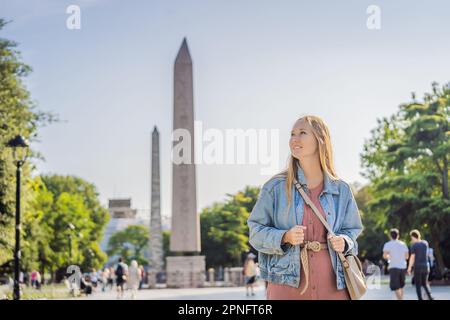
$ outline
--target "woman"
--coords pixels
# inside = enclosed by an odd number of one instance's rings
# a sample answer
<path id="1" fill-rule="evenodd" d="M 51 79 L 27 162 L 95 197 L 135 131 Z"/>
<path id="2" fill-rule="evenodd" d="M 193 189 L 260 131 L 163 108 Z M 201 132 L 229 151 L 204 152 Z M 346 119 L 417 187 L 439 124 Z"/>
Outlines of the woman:
<path id="1" fill-rule="evenodd" d="M 114 282 L 115 272 L 113 267 L 110 267 L 109 269 L 107 283 L 109 287 L 110 285 L 110 290 L 114 289 L 113 288 Z"/>
<path id="2" fill-rule="evenodd" d="M 256 274 L 257 268 L 256 264 L 254 260 L 257 257 L 252 253 L 250 253 L 247 257 L 244 264 L 243 271 L 244 276 L 244 280 L 246 287 L 246 296 L 249 296 L 249 287 L 251 290 L 251 295 L 253 296 L 255 295 L 254 290 L 254 286 L 256 278 Z"/>
<path id="3" fill-rule="evenodd" d="M 128 285 L 131 290 L 131 299 L 134 299 L 141 280 L 141 271 L 138 267 L 138 264 L 136 260 L 132 260 L 130 267 L 128 271 Z"/>
<path id="4" fill-rule="evenodd" d="M 139 288 L 138 288 L 140 291 L 143 287 L 145 276 L 145 270 L 143 266 L 141 265 L 139 265 L 139 268 L 141 276 L 141 281 L 139 283 Z"/>
<path id="5" fill-rule="evenodd" d="M 105 292 L 107 287 L 110 275 L 110 269 L 107 267 L 106 266 L 103 270 L 101 277 L 102 281 L 102 291 Z"/>
<path id="6" fill-rule="evenodd" d="M 294 299 L 305 300 L 328 299 L 350 299 L 346 289 L 343 268 L 336 252 L 357 254 L 357 246 L 356 239 L 363 229 L 355 199 L 348 184 L 338 178 L 335 171 L 329 129 L 321 118 L 314 116 L 304 116 L 297 120 L 292 129 L 289 144 L 291 153 L 287 170 L 273 177 L 263 185 L 258 199 L 248 220 L 250 232 L 250 243 L 259 253 L 259 265 L 261 278 L 267 281 L 267 299 Z M 309 206 L 308 207 L 293 183 L 296 179 L 331 226 L 335 236 L 328 236 L 325 228 Z"/>
<path id="7" fill-rule="evenodd" d="M 31 286 L 34 288 L 38 287 L 37 286 L 36 280 L 37 278 L 37 271 L 35 270 L 33 270 L 31 274 Z"/>

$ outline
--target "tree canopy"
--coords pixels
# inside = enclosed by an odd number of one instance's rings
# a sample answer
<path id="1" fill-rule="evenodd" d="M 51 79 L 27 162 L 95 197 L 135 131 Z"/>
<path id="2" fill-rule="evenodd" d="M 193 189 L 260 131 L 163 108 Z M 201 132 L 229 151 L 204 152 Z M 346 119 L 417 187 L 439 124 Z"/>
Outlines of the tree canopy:
<path id="1" fill-rule="evenodd" d="M 365 143 L 364 150 L 361 156 L 364 170 L 363 174 L 370 180 L 369 189 L 372 197 L 367 206 L 367 214 L 379 217 L 378 221 L 387 227 L 398 227 L 404 234 L 417 227 L 429 241 L 434 250 L 441 272 L 445 265 L 450 263 L 448 245 L 450 238 L 450 202 L 448 186 L 450 143 L 450 129 L 449 125 L 450 115 L 450 85 L 445 85 L 441 87 L 436 83 L 432 84 L 432 93 L 426 93 L 422 101 L 417 101 L 414 93 L 411 102 L 400 105 L 398 112 L 390 117 L 386 117 L 378 120 L 378 125 L 372 132 L 372 137 Z"/>

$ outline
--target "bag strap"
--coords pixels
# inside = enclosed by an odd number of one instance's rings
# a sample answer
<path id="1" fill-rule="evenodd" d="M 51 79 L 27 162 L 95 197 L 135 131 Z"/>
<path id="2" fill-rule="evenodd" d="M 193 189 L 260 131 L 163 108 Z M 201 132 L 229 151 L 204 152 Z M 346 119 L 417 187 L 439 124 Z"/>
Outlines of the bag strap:
<path id="1" fill-rule="evenodd" d="M 297 180 L 296 181 L 295 177 L 293 181 L 296 188 L 299 192 L 308 206 L 310 207 L 321 222 L 332 236 L 335 236 L 335 234 L 328 223 L 319 211 L 315 205 L 310 198 L 303 189 Z M 343 263 L 345 262 L 344 266 L 347 265 L 345 257 L 343 253 L 336 252 Z"/>

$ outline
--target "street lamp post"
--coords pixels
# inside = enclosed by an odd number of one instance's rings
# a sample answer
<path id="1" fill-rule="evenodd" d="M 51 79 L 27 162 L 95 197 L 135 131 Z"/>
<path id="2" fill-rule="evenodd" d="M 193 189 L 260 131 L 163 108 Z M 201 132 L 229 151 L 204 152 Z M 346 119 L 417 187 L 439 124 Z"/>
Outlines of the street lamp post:
<path id="1" fill-rule="evenodd" d="M 13 157 L 15 161 L 16 165 L 16 204 L 15 227 L 15 239 L 14 262 L 14 290 L 13 294 L 14 300 L 20 300 L 20 284 L 19 280 L 20 266 L 20 258 L 21 254 L 20 247 L 20 224 L 21 216 L 20 218 L 21 211 L 20 213 L 21 205 L 20 207 L 21 189 L 21 178 L 22 166 L 25 162 L 27 153 L 28 143 L 22 136 L 19 135 L 9 141 L 7 145 L 13 149 Z"/>

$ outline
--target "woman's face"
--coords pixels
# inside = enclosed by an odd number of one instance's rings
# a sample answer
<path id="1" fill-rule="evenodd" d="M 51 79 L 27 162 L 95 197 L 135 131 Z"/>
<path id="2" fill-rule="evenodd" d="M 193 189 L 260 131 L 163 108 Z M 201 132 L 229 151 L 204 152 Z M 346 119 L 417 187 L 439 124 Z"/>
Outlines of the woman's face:
<path id="1" fill-rule="evenodd" d="M 317 154 L 318 144 L 316 139 L 312 131 L 312 127 L 310 125 L 307 121 L 303 119 L 299 119 L 294 125 L 292 129 L 289 143 L 291 154 L 297 159 L 306 158 L 304 157 L 314 156 Z"/>

